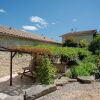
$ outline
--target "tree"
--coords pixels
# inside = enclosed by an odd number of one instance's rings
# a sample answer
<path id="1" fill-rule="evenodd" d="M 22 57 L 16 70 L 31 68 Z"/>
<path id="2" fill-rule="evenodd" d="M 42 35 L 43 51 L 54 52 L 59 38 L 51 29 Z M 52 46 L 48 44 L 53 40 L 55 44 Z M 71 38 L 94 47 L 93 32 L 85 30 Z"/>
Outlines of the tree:
<path id="1" fill-rule="evenodd" d="M 96 37 L 90 44 L 89 46 L 89 50 L 93 52 L 93 54 L 100 54 L 100 37 Z"/>

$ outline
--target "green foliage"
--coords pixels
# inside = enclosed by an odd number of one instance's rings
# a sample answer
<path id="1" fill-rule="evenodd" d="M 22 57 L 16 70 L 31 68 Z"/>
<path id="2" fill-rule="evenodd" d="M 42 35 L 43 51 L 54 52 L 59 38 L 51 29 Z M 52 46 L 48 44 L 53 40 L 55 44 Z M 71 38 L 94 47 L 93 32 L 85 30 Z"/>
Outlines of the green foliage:
<path id="1" fill-rule="evenodd" d="M 95 78 L 98 79 L 100 78 L 100 65 L 98 65 L 96 70 L 95 71 Z"/>
<path id="2" fill-rule="evenodd" d="M 96 34 L 95 39 L 98 38 L 100 39 L 100 33 L 98 34 Z"/>
<path id="3" fill-rule="evenodd" d="M 97 37 L 91 42 L 89 46 L 89 50 L 93 52 L 93 54 L 98 54 L 96 55 L 100 54 L 100 36 L 98 37 Z"/>
<path id="4" fill-rule="evenodd" d="M 86 39 L 82 39 L 84 40 L 80 40 L 79 45 L 79 47 L 84 48 L 82 47 L 87 47 L 88 45 L 88 43 Z"/>
<path id="5" fill-rule="evenodd" d="M 96 79 L 100 78 L 100 56 L 98 56 L 96 60 L 96 63 L 97 67 L 95 71 L 95 77 Z"/>
<path id="6" fill-rule="evenodd" d="M 94 55 L 90 55 L 86 57 L 83 61 L 85 63 L 86 61 L 86 63 L 90 62 L 96 64 L 99 57 L 100 56 Z"/>
<path id="7" fill-rule="evenodd" d="M 87 48 L 76 48 L 76 49 L 78 53 L 79 59 L 82 60 L 86 57 L 90 56 L 91 54 L 90 50 L 89 52 Z"/>
<path id="8" fill-rule="evenodd" d="M 51 51 L 53 55 L 57 55 L 61 56 L 61 61 L 66 63 L 70 65 L 76 64 L 80 61 L 78 60 L 83 60 L 83 59 L 91 54 L 90 50 L 89 52 L 88 49 L 84 48 L 80 48 L 68 47 L 61 47 L 53 46 L 41 45 L 37 46 L 41 48 L 46 48 L 50 50 Z"/>
<path id="9" fill-rule="evenodd" d="M 39 69 L 38 74 L 38 78 L 39 82 L 41 82 L 43 84 L 52 84 L 54 81 L 54 77 L 56 73 L 56 69 L 51 62 L 47 57 L 45 57 L 42 59 L 42 63 Z"/>
<path id="10" fill-rule="evenodd" d="M 89 52 L 88 49 L 84 48 L 80 48 L 68 47 L 64 47 L 50 46 L 44 45 L 40 45 L 37 47 L 45 48 L 49 49 L 53 54 L 54 55 L 60 55 L 61 56 L 62 55 L 72 59 L 74 59 L 74 57 L 77 57 L 82 55 L 83 56 L 84 54 L 85 57 L 91 54 L 90 50 Z"/>
<path id="11" fill-rule="evenodd" d="M 66 40 L 63 44 L 63 47 L 67 47 L 65 46 L 72 47 L 78 47 L 78 45 L 75 41 L 68 39 L 70 40 Z"/>
<path id="12" fill-rule="evenodd" d="M 85 61 L 85 63 L 81 62 L 78 66 L 75 66 L 71 68 L 72 75 L 73 77 L 82 76 L 89 76 L 93 74 L 94 74 L 94 70 L 96 69 L 96 65 L 90 62 L 86 63 Z"/>

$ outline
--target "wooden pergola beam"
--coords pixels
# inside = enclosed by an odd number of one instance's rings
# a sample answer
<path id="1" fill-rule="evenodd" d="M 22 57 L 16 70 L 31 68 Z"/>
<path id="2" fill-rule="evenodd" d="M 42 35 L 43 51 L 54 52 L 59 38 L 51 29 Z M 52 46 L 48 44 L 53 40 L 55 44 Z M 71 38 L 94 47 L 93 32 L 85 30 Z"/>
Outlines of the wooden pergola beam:
<path id="1" fill-rule="evenodd" d="M 12 66 L 13 62 L 12 61 L 14 57 L 17 53 L 17 52 L 12 53 L 14 52 L 10 52 L 10 86 L 12 86 Z"/>
<path id="2" fill-rule="evenodd" d="M 13 56 L 12 58 L 13 52 L 10 52 L 10 86 L 12 86 L 12 60 Z"/>

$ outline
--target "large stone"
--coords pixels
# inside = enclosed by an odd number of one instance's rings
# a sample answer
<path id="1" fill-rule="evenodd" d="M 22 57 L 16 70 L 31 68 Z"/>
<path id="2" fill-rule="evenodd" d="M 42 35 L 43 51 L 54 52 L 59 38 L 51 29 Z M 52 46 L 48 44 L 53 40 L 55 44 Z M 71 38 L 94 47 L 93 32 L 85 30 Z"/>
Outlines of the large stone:
<path id="1" fill-rule="evenodd" d="M 77 81 L 81 82 L 82 83 L 91 83 L 95 81 L 95 77 L 93 76 L 79 76 L 78 78 L 77 76 Z"/>
<path id="2" fill-rule="evenodd" d="M 26 95 L 28 100 L 33 100 L 40 97 L 52 92 L 56 90 L 57 90 L 57 89 L 56 85 L 35 85 L 32 87 L 24 90 L 24 93 L 26 90 Z"/>
<path id="3" fill-rule="evenodd" d="M 56 86 L 62 86 L 68 83 L 68 78 L 66 77 L 61 77 L 60 79 L 56 79 L 55 82 Z"/>
<path id="4" fill-rule="evenodd" d="M 69 79 L 68 82 L 72 83 L 73 82 L 77 82 L 77 79 Z"/>

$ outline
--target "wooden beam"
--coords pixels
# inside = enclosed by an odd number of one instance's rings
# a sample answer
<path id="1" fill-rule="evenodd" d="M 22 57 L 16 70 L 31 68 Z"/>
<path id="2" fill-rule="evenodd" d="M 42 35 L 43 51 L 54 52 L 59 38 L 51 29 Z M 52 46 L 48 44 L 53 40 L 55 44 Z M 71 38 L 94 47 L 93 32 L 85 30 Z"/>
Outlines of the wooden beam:
<path id="1" fill-rule="evenodd" d="M 18 52 L 14 52 L 12 55 L 12 58 L 14 58 L 14 57 L 17 53 Z"/>
<path id="2" fill-rule="evenodd" d="M 12 55 L 13 57 L 13 52 L 10 52 L 10 86 L 12 86 L 12 57 L 13 59 Z"/>

